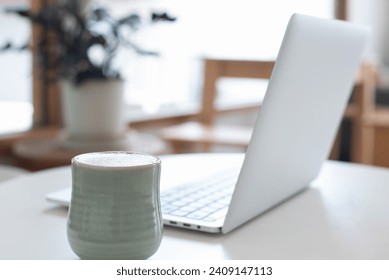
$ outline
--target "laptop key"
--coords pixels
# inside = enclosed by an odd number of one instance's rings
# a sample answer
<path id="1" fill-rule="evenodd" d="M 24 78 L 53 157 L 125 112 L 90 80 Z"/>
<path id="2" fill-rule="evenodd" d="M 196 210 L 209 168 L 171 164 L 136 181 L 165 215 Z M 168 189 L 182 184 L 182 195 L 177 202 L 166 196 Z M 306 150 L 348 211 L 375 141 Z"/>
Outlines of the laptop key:
<path id="1" fill-rule="evenodd" d="M 191 213 L 186 216 L 188 218 L 190 218 L 200 220 L 209 215 L 209 214 L 210 213 L 201 211 L 198 211 Z"/>
<path id="2" fill-rule="evenodd" d="M 216 218 L 209 216 L 206 217 L 201 220 L 205 221 L 210 222 L 216 221 Z"/>
<path id="3" fill-rule="evenodd" d="M 162 205 L 162 212 L 164 213 L 168 213 L 177 209 L 178 209 L 178 207 L 170 204 L 165 204 L 167 205 Z"/>
<path id="4" fill-rule="evenodd" d="M 173 211 L 168 214 L 181 217 L 183 217 L 190 213 L 189 211 L 185 211 L 178 209 L 180 210 Z"/>
<path id="5" fill-rule="evenodd" d="M 223 216 L 219 211 L 222 208 L 226 206 L 226 201 L 229 202 L 233 189 L 232 175 L 228 173 L 224 173 L 219 175 L 218 179 L 199 182 L 195 188 L 193 185 L 183 185 L 177 188 L 169 190 L 161 195 L 162 211 L 163 213 L 175 216 L 182 216 L 198 220 L 213 221 Z"/>
<path id="6" fill-rule="evenodd" d="M 171 205 L 177 206 L 181 207 L 179 206 L 185 206 L 188 204 L 185 202 L 180 200 L 176 200 L 172 202 L 171 201 Z"/>
<path id="7" fill-rule="evenodd" d="M 224 207 L 226 208 L 223 208 L 215 212 L 210 215 L 209 214 L 209 218 L 214 218 L 215 220 L 223 217 L 227 214 L 228 208 L 229 207 Z"/>
<path id="8" fill-rule="evenodd" d="M 188 206 L 182 206 L 184 207 L 178 208 L 182 211 L 187 211 L 189 213 L 194 211 L 198 209 L 197 208 Z"/>

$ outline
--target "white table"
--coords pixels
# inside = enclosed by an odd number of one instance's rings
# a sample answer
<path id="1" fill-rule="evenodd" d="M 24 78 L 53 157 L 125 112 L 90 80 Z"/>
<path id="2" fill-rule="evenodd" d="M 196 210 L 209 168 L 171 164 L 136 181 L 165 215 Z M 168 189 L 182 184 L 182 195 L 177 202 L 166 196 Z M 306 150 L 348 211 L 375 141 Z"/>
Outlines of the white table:
<path id="1" fill-rule="evenodd" d="M 152 259 L 344 259 L 389 259 L 389 170 L 360 165 L 335 162 L 326 162 L 318 179 L 312 183 L 309 189 L 227 235 L 215 235 L 165 227 L 162 245 Z M 62 167 L 22 176 L 0 184 L 0 259 L 72 259 L 77 258 L 68 245 L 66 234 L 66 224 L 67 208 L 61 207 L 45 200 L 46 193 L 69 186 L 71 182 L 70 167 Z M 165 188 L 167 184 L 180 181 L 189 176 L 194 176 L 225 165 L 239 164 L 243 158 L 242 154 L 194 154 L 190 155 L 163 156 L 161 187 Z"/>
<path id="2" fill-rule="evenodd" d="M 21 176 L 21 175 L 29 173 L 28 171 L 17 167 L 14 167 L 0 164 L 0 182 L 5 181 L 11 179 L 15 177 Z"/>

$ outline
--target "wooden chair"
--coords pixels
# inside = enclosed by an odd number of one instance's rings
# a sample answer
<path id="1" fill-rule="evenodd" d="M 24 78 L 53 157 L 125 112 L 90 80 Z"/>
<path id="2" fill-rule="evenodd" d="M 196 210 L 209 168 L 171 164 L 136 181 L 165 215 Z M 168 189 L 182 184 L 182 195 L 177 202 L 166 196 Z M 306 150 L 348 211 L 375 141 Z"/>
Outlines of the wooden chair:
<path id="1" fill-rule="evenodd" d="M 218 113 L 215 104 L 217 94 L 216 89 L 216 83 L 218 79 L 224 77 L 255 78 L 269 79 L 274 65 L 274 61 L 252 61 L 205 59 L 204 80 L 202 102 L 202 107 L 196 122 L 188 122 L 168 127 L 163 129 L 161 134 L 164 139 L 169 142 L 173 149 L 173 152 L 183 152 L 188 145 L 193 146 L 200 146 L 200 152 L 204 152 L 209 151 L 212 145 L 223 145 L 239 147 L 244 149 L 247 145 L 251 136 L 252 128 L 236 126 L 215 125 L 215 118 Z M 350 120 L 352 125 L 350 158 L 354 162 L 369 164 L 373 164 L 374 140 L 374 124 L 385 118 L 383 117 L 378 117 L 377 112 L 374 108 L 374 102 L 376 82 L 376 70 L 374 65 L 367 63 L 363 63 L 360 68 L 353 90 L 353 94 L 352 99 L 345 113 L 345 118 Z M 331 159 L 339 159 L 341 133 L 338 133 L 330 155 Z M 254 108 L 258 110 L 260 104 Z M 389 117 L 389 113 L 384 115 Z"/>
<path id="2" fill-rule="evenodd" d="M 352 98 L 345 112 L 344 118 L 351 120 L 351 142 L 350 161 L 358 163 L 369 164 L 373 164 L 374 158 L 374 121 L 371 120 L 376 119 L 377 113 L 375 106 L 375 93 L 377 82 L 377 70 L 375 65 L 369 62 L 365 62 L 360 65 L 359 71 L 354 84 Z"/>
<path id="3" fill-rule="evenodd" d="M 187 146 L 196 146 L 200 148 L 198 151 L 203 152 L 208 152 L 213 145 L 220 145 L 234 147 L 245 149 L 250 139 L 252 131 L 252 127 L 248 127 L 232 125 L 225 125 L 215 124 L 216 116 L 219 113 L 216 107 L 216 102 L 217 94 L 216 83 L 219 78 L 248 78 L 269 79 L 274 65 L 274 61 L 254 61 L 234 60 L 212 59 L 204 59 L 204 75 L 201 108 L 200 112 L 197 116 L 197 120 L 193 122 L 188 122 L 172 126 L 162 129 L 161 134 L 163 138 L 168 142 L 176 153 L 183 152 Z M 245 110 L 252 109 L 258 110 L 260 103 L 254 105 L 245 107 Z"/>

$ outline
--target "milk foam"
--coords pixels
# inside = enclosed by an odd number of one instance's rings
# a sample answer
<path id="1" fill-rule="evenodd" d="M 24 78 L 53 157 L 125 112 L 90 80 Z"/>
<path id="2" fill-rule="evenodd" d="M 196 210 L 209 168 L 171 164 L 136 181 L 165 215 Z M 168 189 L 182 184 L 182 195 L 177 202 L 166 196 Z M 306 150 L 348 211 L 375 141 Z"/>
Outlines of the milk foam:
<path id="1" fill-rule="evenodd" d="M 99 167 L 127 167 L 138 166 L 149 165 L 159 162 L 158 158 L 150 155 L 134 153 L 126 152 L 99 152 L 95 153 L 89 153 L 76 156 L 74 160 L 79 163 Z"/>

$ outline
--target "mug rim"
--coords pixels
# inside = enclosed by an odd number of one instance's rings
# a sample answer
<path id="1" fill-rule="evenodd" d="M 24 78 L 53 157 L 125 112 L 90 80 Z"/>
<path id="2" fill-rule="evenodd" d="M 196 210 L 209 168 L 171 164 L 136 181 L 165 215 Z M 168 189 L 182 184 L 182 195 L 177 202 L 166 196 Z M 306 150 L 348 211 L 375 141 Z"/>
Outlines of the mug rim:
<path id="1" fill-rule="evenodd" d="M 106 168 L 112 169 L 125 168 L 130 168 L 132 167 L 137 168 L 153 166 L 160 165 L 161 163 L 161 159 L 155 155 L 141 152 L 131 151 L 98 151 L 96 152 L 91 152 L 79 154 L 75 156 L 71 159 L 71 165 L 75 165 L 91 167 Z M 153 159 L 151 163 L 147 163 L 136 165 L 103 165 L 84 162 L 80 161 L 80 157 L 81 158 L 88 155 L 98 155 L 98 154 L 102 155 L 103 154 L 119 154 L 138 155 L 145 156 L 149 157 Z"/>

